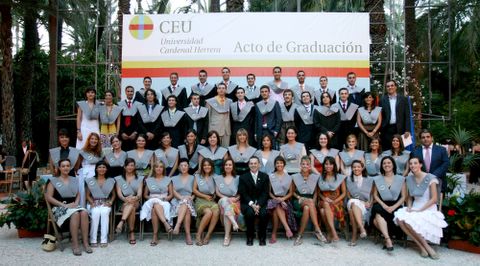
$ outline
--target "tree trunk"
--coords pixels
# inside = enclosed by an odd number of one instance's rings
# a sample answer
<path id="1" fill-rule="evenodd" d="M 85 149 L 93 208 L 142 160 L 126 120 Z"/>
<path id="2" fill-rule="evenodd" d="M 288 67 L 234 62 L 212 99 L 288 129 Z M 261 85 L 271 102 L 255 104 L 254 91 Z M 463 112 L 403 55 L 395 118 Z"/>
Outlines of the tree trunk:
<path id="1" fill-rule="evenodd" d="M 210 7 L 209 12 L 220 12 L 220 0 L 211 0 L 210 3 Z"/>
<path id="2" fill-rule="evenodd" d="M 6 3 L 2 1 L 0 5 L 0 14 L 1 18 L 0 27 L 0 47 L 3 59 L 0 71 L 2 84 L 1 87 L 2 111 L 2 129 L 4 140 L 3 144 L 4 152 L 10 155 L 16 155 L 16 138 L 15 115 L 13 86 L 12 55 L 12 17 L 11 2 Z"/>
<path id="3" fill-rule="evenodd" d="M 413 111 L 415 114 L 416 123 L 415 124 L 415 131 L 418 132 L 421 128 L 421 115 L 423 102 L 422 98 L 422 94 L 419 82 L 419 78 L 421 74 L 421 70 L 420 65 L 414 63 L 419 60 L 417 53 L 416 29 L 415 0 L 404 0 L 405 12 L 405 44 L 407 48 L 406 65 L 406 75 L 407 77 L 405 81 L 406 85 L 406 89 L 408 93 L 412 98 Z"/>
<path id="4" fill-rule="evenodd" d="M 21 69 L 20 71 L 22 79 L 20 81 L 20 86 L 17 90 L 19 93 L 21 105 L 17 109 L 20 119 L 20 125 L 19 134 L 22 140 L 32 140 L 32 98 L 31 98 L 33 86 L 34 71 L 35 59 L 37 52 L 39 40 L 37 26 L 37 13 L 36 0 L 31 0 L 26 3 L 23 11 L 24 29 L 24 36 L 23 40 L 24 48 L 24 54 L 21 63 Z"/>
<path id="5" fill-rule="evenodd" d="M 228 0 L 226 1 L 227 7 L 227 12 L 243 12 L 243 0 Z"/>
<path id="6" fill-rule="evenodd" d="M 119 55 L 120 65 L 122 61 L 122 46 L 123 18 L 123 14 L 130 14 L 130 1 L 128 0 L 119 0 L 119 4 L 118 2 L 119 8 L 117 14 L 118 18 L 119 38 L 118 53 Z"/>
<path id="7" fill-rule="evenodd" d="M 49 7 L 51 11 L 49 15 L 48 32 L 49 30 L 49 98 L 50 96 L 49 103 L 50 115 L 49 119 L 50 123 L 49 133 L 50 131 L 49 147 L 53 147 L 57 145 L 57 122 L 56 118 L 57 112 L 57 101 L 56 103 L 57 95 L 57 63 L 58 31 L 57 24 L 58 26 L 57 15 L 57 0 L 49 0 Z"/>

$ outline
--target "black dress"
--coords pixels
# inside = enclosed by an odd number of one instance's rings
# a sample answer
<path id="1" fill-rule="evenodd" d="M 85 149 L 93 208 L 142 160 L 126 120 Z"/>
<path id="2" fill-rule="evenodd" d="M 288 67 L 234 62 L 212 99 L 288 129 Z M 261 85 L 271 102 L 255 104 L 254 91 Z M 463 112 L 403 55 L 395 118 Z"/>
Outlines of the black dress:
<path id="1" fill-rule="evenodd" d="M 28 156 L 27 154 L 27 159 L 23 165 L 24 168 L 29 168 L 29 172 L 26 176 L 28 181 L 31 182 L 35 181 L 37 176 L 38 162 L 37 157 L 38 159 L 38 155 L 36 151 L 29 151 Z"/>
<path id="2" fill-rule="evenodd" d="M 374 203 L 372 207 L 371 214 L 371 219 L 370 223 L 373 223 L 373 219 L 375 218 L 376 214 L 378 214 L 384 218 L 387 223 L 388 228 L 388 232 L 390 236 L 395 236 L 397 240 L 402 238 L 404 234 L 400 227 L 395 225 L 394 220 L 393 222 L 394 216 L 394 212 L 401 208 L 403 206 L 401 205 L 391 213 L 389 213 L 378 203 Z M 385 201 L 382 199 L 380 194 L 378 192 L 378 195 L 387 206 L 393 206 L 401 197 L 401 192 L 399 195 L 396 201 Z"/>

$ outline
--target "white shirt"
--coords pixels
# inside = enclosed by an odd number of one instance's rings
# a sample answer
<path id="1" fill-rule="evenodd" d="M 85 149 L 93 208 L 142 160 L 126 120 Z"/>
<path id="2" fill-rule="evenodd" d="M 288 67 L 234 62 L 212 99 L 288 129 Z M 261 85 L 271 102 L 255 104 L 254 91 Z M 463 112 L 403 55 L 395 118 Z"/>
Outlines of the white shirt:
<path id="1" fill-rule="evenodd" d="M 397 96 L 396 94 L 393 96 L 388 95 L 389 99 L 390 108 L 391 112 L 390 121 L 389 119 L 389 124 L 396 124 L 396 108 Z"/>

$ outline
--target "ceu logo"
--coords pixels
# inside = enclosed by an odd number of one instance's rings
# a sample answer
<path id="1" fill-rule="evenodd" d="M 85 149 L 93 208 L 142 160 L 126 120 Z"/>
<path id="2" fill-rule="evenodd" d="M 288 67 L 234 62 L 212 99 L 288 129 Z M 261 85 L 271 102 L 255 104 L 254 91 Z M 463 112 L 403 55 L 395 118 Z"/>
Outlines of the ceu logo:
<path id="1" fill-rule="evenodd" d="M 131 21 L 130 20 L 129 29 L 130 33 L 135 39 L 139 40 L 143 40 L 148 38 L 152 33 L 154 26 L 153 22 L 148 16 L 144 15 L 138 15 L 134 17 L 133 17 Z"/>

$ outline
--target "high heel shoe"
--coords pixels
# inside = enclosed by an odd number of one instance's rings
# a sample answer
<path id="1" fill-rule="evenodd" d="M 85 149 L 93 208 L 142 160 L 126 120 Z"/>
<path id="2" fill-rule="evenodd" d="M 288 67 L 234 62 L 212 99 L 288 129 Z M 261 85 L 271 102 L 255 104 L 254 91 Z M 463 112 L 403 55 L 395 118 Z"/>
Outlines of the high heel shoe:
<path id="1" fill-rule="evenodd" d="M 388 247 L 387 245 L 387 241 L 390 240 L 391 243 L 391 239 L 388 237 L 386 237 L 385 240 L 385 245 L 383 246 L 383 250 L 384 249 L 389 252 L 393 251 L 394 249 L 393 244 L 392 242 L 392 246 Z"/>
<path id="2" fill-rule="evenodd" d="M 233 231 L 238 232 L 239 228 L 239 227 L 237 223 L 234 223 L 232 226 Z"/>
<path id="3" fill-rule="evenodd" d="M 287 230 L 286 233 L 286 237 L 289 241 L 293 236 L 293 234 L 291 230 Z"/>
<path id="4" fill-rule="evenodd" d="M 321 231 L 315 231 L 315 233 L 314 233 L 316 237 L 320 242 L 324 243 L 328 242 L 327 241 L 325 237 L 322 233 Z"/>
<path id="5" fill-rule="evenodd" d="M 120 234 L 123 230 L 125 226 L 125 222 L 126 222 L 125 220 L 121 220 L 115 229 L 115 233 Z"/>

